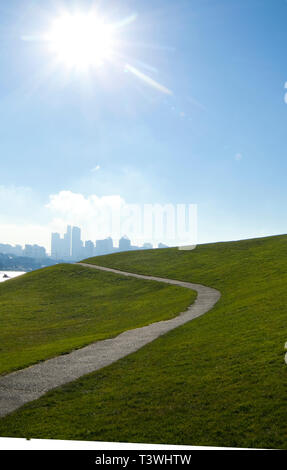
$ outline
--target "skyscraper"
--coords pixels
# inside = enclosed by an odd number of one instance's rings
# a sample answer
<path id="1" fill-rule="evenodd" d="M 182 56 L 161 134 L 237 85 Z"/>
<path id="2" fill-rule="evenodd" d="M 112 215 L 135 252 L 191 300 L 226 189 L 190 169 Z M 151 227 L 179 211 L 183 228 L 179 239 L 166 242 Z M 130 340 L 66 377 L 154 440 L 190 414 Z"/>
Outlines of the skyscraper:
<path id="1" fill-rule="evenodd" d="M 85 258 L 89 258 L 93 256 L 94 254 L 94 243 L 91 241 L 89 240 L 85 242 L 84 252 L 84 256 Z"/>
<path id="2" fill-rule="evenodd" d="M 70 258 L 71 256 L 72 242 L 72 238 L 71 225 L 67 226 L 67 231 L 65 235 L 64 234 L 63 247 L 63 257 L 66 258 Z"/>
<path id="3" fill-rule="evenodd" d="M 61 238 L 59 233 L 52 233 L 51 238 L 51 257 L 56 260 L 61 258 Z"/>
<path id="4" fill-rule="evenodd" d="M 78 227 L 73 227 L 72 230 L 72 249 L 71 256 L 72 254 L 72 259 L 76 260 L 81 259 L 81 258 L 83 254 L 83 243 L 81 239 L 81 229 Z"/>
<path id="5" fill-rule="evenodd" d="M 96 254 L 99 255 L 107 254 L 113 252 L 113 241 L 111 237 L 108 237 L 108 238 L 101 240 L 97 240 L 96 243 Z"/>

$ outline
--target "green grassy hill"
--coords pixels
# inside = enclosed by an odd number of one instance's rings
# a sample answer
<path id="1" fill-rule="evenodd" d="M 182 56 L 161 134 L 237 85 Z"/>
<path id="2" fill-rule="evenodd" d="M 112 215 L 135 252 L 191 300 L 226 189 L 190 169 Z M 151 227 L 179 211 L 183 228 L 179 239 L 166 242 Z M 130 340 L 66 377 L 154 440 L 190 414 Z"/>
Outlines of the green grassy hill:
<path id="1" fill-rule="evenodd" d="M 90 259 L 89 262 L 133 272 L 162 276 L 204 284 L 219 289 L 223 295 L 215 308 L 201 317 L 168 333 L 142 349 L 110 366 L 50 393 L 0 421 L 0 435 L 48 438 L 197 445 L 271 448 L 287 448 L 287 366 L 284 361 L 284 347 L 287 337 L 287 235 L 245 241 L 202 245 L 190 252 L 166 249 L 124 253 Z"/>
<path id="2" fill-rule="evenodd" d="M 166 285 L 155 282 L 138 280 L 68 264 L 63 264 L 32 272 L 0 284 L 0 374 L 11 372 L 42 360 L 59 355 L 84 346 L 95 341 L 113 337 L 126 330 L 143 326 L 152 322 L 171 318 L 187 308 L 195 299 L 196 293 L 179 287 Z"/>

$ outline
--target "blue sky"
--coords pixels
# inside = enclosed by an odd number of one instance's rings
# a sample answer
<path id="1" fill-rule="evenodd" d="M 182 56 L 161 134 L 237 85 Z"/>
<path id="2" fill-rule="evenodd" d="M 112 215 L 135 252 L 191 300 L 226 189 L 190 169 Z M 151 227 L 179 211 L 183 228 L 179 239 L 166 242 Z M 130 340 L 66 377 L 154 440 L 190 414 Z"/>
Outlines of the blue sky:
<path id="1" fill-rule="evenodd" d="M 64 226 L 68 219 L 47 207 L 52 196 L 65 191 L 85 197 L 119 196 L 129 204 L 158 203 L 192 203 L 198 205 L 198 243 L 286 233 L 285 211 L 287 195 L 285 180 L 287 109 L 284 98 L 287 75 L 285 45 L 287 41 L 287 2 L 282 0 L 136 0 L 91 2 L 11 0 L 0 8 L 0 144 L 1 166 L 0 191 L 0 242 L 22 243 L 37 242 L 47 245 L 50 229 Z M 43 34 L 60 9 L 71 9 L 72 4 L 84 12 L 96 3 L 101 13 L 112 23 L 134 16 L 135 20 L 127 23 L 118 34 L 122 61 L 107 64 L 86 73 L 71 70 L 61 63 L 56 64 L 43 41 L 24 41 L 23 37 Z M 172 92 L 168 94 L 154 88 L 126 69 L 127 63 Z"/>

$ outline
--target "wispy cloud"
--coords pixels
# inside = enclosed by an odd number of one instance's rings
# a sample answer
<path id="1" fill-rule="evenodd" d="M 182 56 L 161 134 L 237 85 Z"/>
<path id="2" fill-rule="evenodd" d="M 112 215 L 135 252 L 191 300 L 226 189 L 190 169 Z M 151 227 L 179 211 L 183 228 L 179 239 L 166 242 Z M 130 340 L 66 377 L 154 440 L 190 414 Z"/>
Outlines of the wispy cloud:
<path id="1" fill-rule="evenodd" d="M 126 204 L 125 200 L 119 195 L 112 195 L 99 197 L 95 194 L 91 194 L 87 197 L 81 193 L 75 193 L 71 191 L 60 191 L 59 193 L 50 195 L 49 202 L 46 206 L 53 218 L 51 225 L 53 226 L 55 231 L 62 231 L 67 224 L 81 226 L 87 238 L 94 239 L 96 235 L 101 238 L 105 237 L 111 233 L 110 221 L 112 213 L 117 212 Z"/>
<path id="2" fill-rule="evenodd" d="M 95 167 L 91 169 L 92 174 L 93 173 L 99 171 L 101 167 L 99 166 L 101 165 L 96 165 Z"/>

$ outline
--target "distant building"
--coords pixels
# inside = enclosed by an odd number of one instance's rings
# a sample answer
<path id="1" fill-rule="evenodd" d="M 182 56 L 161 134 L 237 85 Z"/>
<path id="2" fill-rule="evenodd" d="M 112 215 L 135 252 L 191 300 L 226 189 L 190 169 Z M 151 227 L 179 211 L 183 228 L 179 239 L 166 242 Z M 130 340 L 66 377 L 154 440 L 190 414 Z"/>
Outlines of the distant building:
<path id="1" fill-rule="evenodd" d="M 65 235 L 64 233 L 64 238 L 62 244 L 62 249 L 63 259 L 68 259 L 71 257 L 72 247 L 72 236 L 71 225 L 67 226 L 67 231 Z"/>
<path id="2" fill-rule="evenodd" d="M 73 227 L 72 230 L 72 250 L 71 255 L 73 260 L 78 260 L 82 258 L 83 254 L 83 243 L 81 239 L 81 229 L 78 227 Z"/>
<path id="3" fill-rule="evenodd" d="M 61 241 L 60 234 L 58 233 L 52 233 L 51 238 L 51 257 L 56 260 L 61 259 L 61 251 L 62 253 L 61 245 Z"/>
<path id="4" fill-rule="evenodd" d="M 89 258 L 94 256 L 95 252 L 95 247 L 93 242 L 89 240 L 85 242 L 84 251 L 84 258 Z"/>
<path id="5" fill-rule="evenodd" d="M 119 240 L 119 251 L 127 251 L 131 250 L 131 241 L 125 236 Z"/>
<path id="6" fill-rule="evenodd" d="M 68 250 L 67 243 L 67 239 L 63 238 L 61 238 L 59 233 L 52 233 L 51 238 L 51 257 L 56 260 L 59 260 L 70 259 L 70 251 Z"/>
<path id="7" fill-rule="evenodd" d="M 1 242 L 0 247 L 0 253 L 4 254 L 8 254 L 18 256 L 23 256 L 23 250 L 21 246 L 19 245 L 13 246 L 9 244 L 2 244 Z"/>
<path id="8" fill-rule="evenodd" d="M 23 252 L 24 256 L 31 258 L 40 259 L 47 257 L 46 256 L 46 252 L 45 248 L 37 245 L 32 245 L 26 244 Z"/>
<path id="9" fill-rule="evenodd" d="M 158 243 L 158 248 L 168 248 L 168 246 L 162 243 Z"/>
<path id="10" fill-rule="evenodd" d="M 22 256 L 23 254 L 23 249 L 21 245 L 15 245 L 17 246 L 13 247 L 13 251 L 12 254 L 14 254 L 16 256 Z"/>
<path id="11" fill-rule="evenodd" d="M 150 243 L 144 243 L 142 248 L 145 249 L 153 249 L 153 245 Z"/>
<path id="12" fill-rule="evenodd" d="M 102 255 L 111 253 L 114 251 L 113 246 L 113 241 L 111 237 L 108 237 L 108 238 L 101 240 L 97 240 L 96 243 L 96 247 L 95 251 L 96 255 Z"/>
<path id="13" fill-rule="evenodd" d="M 84 250 L 83 243 L 81 239 L 81 229 L 78 227 L 72 227 L 68 224 L 66 232 L 62 239 L 59 233 L 52 233 L 51 238 L 51 257 L 56 260 L 80 260 L 84 255 Z"/>

